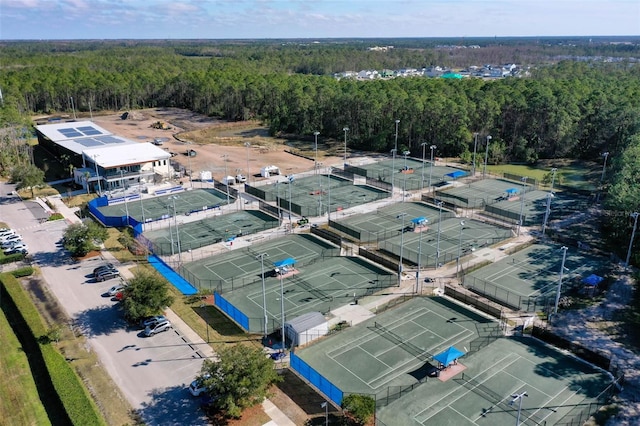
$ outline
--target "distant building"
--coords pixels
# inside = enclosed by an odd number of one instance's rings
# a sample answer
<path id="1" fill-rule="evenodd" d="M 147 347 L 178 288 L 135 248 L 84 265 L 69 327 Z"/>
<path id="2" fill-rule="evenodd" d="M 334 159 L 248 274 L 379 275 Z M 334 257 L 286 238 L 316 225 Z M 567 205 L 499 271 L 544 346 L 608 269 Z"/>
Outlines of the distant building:
<path id="1" fill-rule="evenodd" d="M 116 190 L 125 190 L 131 187 L 139 188 L 148 183 L 161 181 L 172 176 L 172 169 L 169 160 L 171 156 L 168 152 L 155 146 L 151 143 L 141 143 L 117 136 L 89 121 L 63 122 L 35 126 L 39 144 L 53 154 L 59 157 L 66 155 L 76 167 L 74 171 L 74 180 L 77 184 L 95 191 L 110 192 Z"/>

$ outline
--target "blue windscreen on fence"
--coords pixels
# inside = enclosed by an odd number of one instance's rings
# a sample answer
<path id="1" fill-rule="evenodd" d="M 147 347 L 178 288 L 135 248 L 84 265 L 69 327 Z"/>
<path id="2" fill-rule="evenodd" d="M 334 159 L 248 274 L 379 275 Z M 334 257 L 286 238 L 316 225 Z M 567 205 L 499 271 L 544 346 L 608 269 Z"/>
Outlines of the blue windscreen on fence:
<path id="1" fill-rule="evenodd" d="M 297 373 L 308 381 L 322 392 L 337 405 L 340 406 L 343 398 L 343 393 L 339 388 L 334 385 L 327 379 L 310 366 L 303 360 L 296 356 L 294 352 L 290 352 L 290 365 Z"/>
<path id="2" fill-rule="evenodd" d="M 181 291 L 183 295 L 192 295 L 197 294 L 198 290 L 171 268 L 161 259 L 155 255 L 150 255 L 148 259 L 149 264 L 153 267 L 166 279 L 180 291 Z"/>
<path id="3" fill-rule="evenodd" d="M 225 299 L 216 291 L 214 294 L 214 302 L 216 306 L 242 327 L 245 331 L 249 331 L 249 321 L 248 317 L 233 305 Z"/>

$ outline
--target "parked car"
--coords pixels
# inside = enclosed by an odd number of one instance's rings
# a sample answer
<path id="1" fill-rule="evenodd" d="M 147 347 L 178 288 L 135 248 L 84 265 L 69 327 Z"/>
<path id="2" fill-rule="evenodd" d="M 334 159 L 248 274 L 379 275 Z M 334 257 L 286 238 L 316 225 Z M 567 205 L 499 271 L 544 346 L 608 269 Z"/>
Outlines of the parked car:
<path id="1" fill-rule="evenodd" d="M 162 315 L 157 315 L 159 316 L 153 316 L 145 318 L 140 322 L 141 326 L 146 329 L 146 327 L 154 325 L 160 322 L 164 322 L 169 320 L 166 317 Z"/>
<path id="2" fill-rule="evenodd" d="M 206 388 L 203 383 L 203 379 L 206 379 L 205 380 L 210 377 L 207 373 L 206 375 L 197 378 L 193 381 L 191 383 L 189 387 L 189 391 L 193 396 L 198 397 L 202 395 L 202 394 L 206 392 Z"/>
<path id="3" fill-rule="evenodd" d="M 13 235 L 17 233 L 12 229 L 8 228 L 1 228 L 0 231 L 0 237 L 8 236 L 9 235 Z"/>
<path id="4" fill-rule="evenodd" d="M 9 234 L 11 235 L 1 236 L 0 239 L 0 243 L 3 243 L 13 241 L 22 240 L 22 237 L 18 234 Z"/>
<path id="5" fill-rule="evenodd" d="M 125 287 L 126 286 L 122 284 L 118 284 L 113 286 L 107 291 L 107 294 L 110 296 L 115 296 L 117 293 L 122 291 Z"/>
<path id="6" fill-rule="evenodd" d="M 21 239 L 16 239 L 18 240 L 11 240 L 0 243 L 0 247 L 3 249 L 9 249 L 16 245 L 20 245 L 24 243 L 23 242 Z"/>
<path id="7" fill-rule="evenodd" d="M 172 327 L 171 323 L 167 320 L 165 320 L 165 321 L 154 324 L 146 327 L 144 331 L 144 335 L 148 337 L 168 330 L 172 328 Z"/>
<path id="8" fill-rule="evenodd" d="M 119 277 L 119 272 L 116 270 L 109 270 L 101 272 L 95 277 L 96 281 L 101 282 L 112 279 L 118 277 Z"/>
<path id="9" fill-rule="evenodd" d="M 20 253 L 25 255 L 28 254 L 28 250 L 26 246 L 27 245 L 17 245 L 3 252 L 6 256 Z"/>
<path id="10" fill-rule="evenodd" d="M 108 263 L 106 264 L 105 264 L 95 268 L 93 271 L 93 275 L 95 276 L 96 275 L 100 272 L 108 270 L 114 270 L 116 269 L 114 265 L 112 263 Z"/>

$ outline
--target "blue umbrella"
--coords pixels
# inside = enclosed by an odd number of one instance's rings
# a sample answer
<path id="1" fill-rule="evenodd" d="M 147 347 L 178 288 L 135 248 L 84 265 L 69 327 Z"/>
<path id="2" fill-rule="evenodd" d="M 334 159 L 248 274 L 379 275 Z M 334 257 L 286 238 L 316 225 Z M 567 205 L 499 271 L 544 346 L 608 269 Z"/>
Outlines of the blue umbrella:
<path id="1" fill-rule="evenodd" d="M 583 283 L 589 286 L 596 286 L 601 282 L 602 282 L 604 278 L 599 276 L 595 274 L 591 274 L 591 275 L 583 279 L 582 282 Z"/>
<path id="2" fill-rule="evenodd" d="M 450 346 L 449 348 L 442 352 L 434 356 L 433 358 L 444 366 L 446 367 L 454 361 L 466 354 L 453 346 Z"/>

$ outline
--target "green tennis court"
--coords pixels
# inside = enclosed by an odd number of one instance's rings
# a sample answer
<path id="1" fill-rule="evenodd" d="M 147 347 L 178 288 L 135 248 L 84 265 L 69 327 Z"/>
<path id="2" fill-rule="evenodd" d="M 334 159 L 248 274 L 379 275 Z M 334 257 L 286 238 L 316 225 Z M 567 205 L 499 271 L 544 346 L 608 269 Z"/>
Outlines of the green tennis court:
<path id="1" fill-rule="evenodd" d="M 549 245 L 535 244 L 506 258 L 465 275 L 463 285 L 494 300 L 507 306 L 527 311 L 536 311 L 554 301 L 559 279 L 560 268 L 562 263 L 563 252 L 559 245 Z M 563 277 L 563 293 L 569 287 L 580 285 L 581 279 L 593 273 L 603 275 L 606 265 L 605 260 L 587 255 L 571 247 L 567 252 Z"/>
<path id="2" fill-rule="evenodd" d="M 479 208 L 503 200 L 508 190 L 515 190 L 516 195 L 522 191 L 523 187 L 522 183 L 499 179 L 484 179 L 465 185 L 436 191 L 436 199 L 464 208 Z M 527 185 L 525 189 L 527 192 L 533 190 L 532 185 Z"/>
<path id="3" fill-rule="evenodd" d="M 329 209 L 334 212 L 386 198 L 390 196 L 389 192 L 366 185 L 356 185 L 352 181 L 335 176 L 318 174 L 317 176 L 296 177 L 291 183 L 285 181 L 258 187 L 264 194 L 264 199 L 268 201 L 277 201 L 283 210 L 290 210 L 295 214 L 303 216 L 319 216 L 326 213 Z"/>
<path id="4" fill-rule="evenodd" d="M 261 211 L 253 210 L 243 210 L 196 221 L 179 224 L 177 228 L 172 218 L 166 218 L 169 222 L 165 228 L 144 232 L 144 237 L 153 243 L 153 253 L 160 255 L 167 255 L 191 250 L 231 239 L 235 237 L 257 233 L 269 229 L 279 227 L 278 219 Z"/>
<path id="5" fill-rule="evenodd" d="M 264 328 L 262 277 L 263 264 L 259 256 L 264 254 L 265 290 L 270 331 L 279 327 L 281 318 L 280 277 L 274 273 L 274 263 L 289 258 L 294 258 L 296 273 L 283 277 L 285 317 L 292 318 L 313 311 L 326 312 L 384 288 L 398 284 L 394 274 L 359 258 L 340 257 L 340 249 L 307 234 L 289 236 L 229 252 L 184 265 L 179 272 L 194 285 L 203 291 L 217 291 L 249 317 L 250 331 L 261 332 Z"/>
<path id="6" fill-rule="evenodd" d="M 423 163 L 422 161 L 397 155 L 395 160 L 385 160 L 355 167 L 348 167 L 346 171 L 373 178 L 387 183 L 391 183 L 393 174 L 393 183 L 395 188 L 403 188 L 406 190 L 415 190 L 427 188 L 431 185 L 450 180 L 446 175 L 461 170 L 456 168 L 445 166 L 439 166 L 427 160 Z"/>
<path id="7" fill-rule="evenodd" d="M 455 214 L 449 210 L 443 209 L 441 214 L 437 207 L 417 202 L 408 202 L 404 203 L 398 203 L 380 208 L 373 212 L 364 214 L 354 215 L 344 219 L 330 222 L 330 226 L 356 238 L 362 242 L 376 242 L 399 235 L 402 229 L 402 217 L 405 221 L 405 226 L 412 225 L 411 220 L 416 218 L 423 217 L 427 217 L 429 226 L 433 226 L 440 218 L 444 219 L 448 218 L 455 217 Z"/>
<path id="8" fill-rule="evenodd" d="M 179 215 L 188 214 L 215 208 L 227 204 L 227 194 L 212 188 L 206 189 L 197 189 L 190 191 L 183 191 L 168 195 L 141 199 L 98 208 L 106 217 L 125 217 L 127 210 L 129 215 L 139 222 L 146 222 L 158 220 L 173 216 L 175 203 L 175 212 Z M 229 203 L 235 202 L 235 198 L 229 196 Z"/>
<path id="9" fill-rule="evenodd" d="M 576 406 L 591 402 L 610 382 L 606 374 L 531 339 L 500 338 L 500 328 L 497 323 L 443 298 L 416 298 L 308 347 L 296 351 L 296 355 L 343 392 L 375 395 L 377 408 L 376 417 L 382 424 L 398 426 L 421 425 L 470 425 L 510 426 L 514 424 L 518 408 L 508 404 L 514 393 L 526 391 L 529 396 L 523 401 L 521 424 L 553 424 Z M 428 377 L 428 367 L 434 365 L 433 356 L 452 345 L 467 354 L 459 359 L 456 372 L 445 378 L 447 370 L 443 371 L 440 378 Z"/>
<path id="10" fill-rule="evenodd" d="M 397 256 L 402 256 L 405 263 L 412 263 L 417 265 L 419 257 L 421 267 L 434 267 L 438 264 L 444 264 L 457 259 L 458 255 L 464 256 L 478 249 L 496 244 L 512 237 L 511 230 L 503 228 L 487 223 L 471 219 L 449 218 L 435 224 L 431 224 L 426 228 L 418 227 L 406 230 L 402 234 L 380 241 L 378 245 L 379 249 Z"/>

